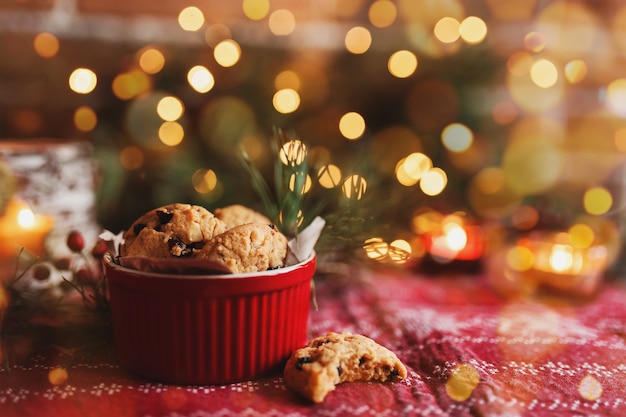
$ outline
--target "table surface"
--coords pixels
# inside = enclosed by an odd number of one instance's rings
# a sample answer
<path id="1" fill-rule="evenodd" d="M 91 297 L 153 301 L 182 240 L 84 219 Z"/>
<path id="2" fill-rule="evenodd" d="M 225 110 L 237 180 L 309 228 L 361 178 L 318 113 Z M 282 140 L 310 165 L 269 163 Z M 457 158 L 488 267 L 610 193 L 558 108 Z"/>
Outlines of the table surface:
<path id="1" fill-rule="evenodd" d="M 626 416 L 626 292 L 617 284 L 607 284 L 593 300 L 575 303 L 562 299 L 504 299 L 493 292 L 479 275 L 450 275 L 426 276 L 412 271 L 343 267 L 347 273 L 327 275 L 316 278 L 318 310 L 311 310 L 309 330 L 311 338 L 332 331 L 348 331 L 366 335 L 394 351 L 408 368 L 408 379 L 394 383 L 347 383 L 339 385 L 321 404 L 312 404 L 287 389 L 280 374 L 223 386 L 175 386 L 139 379 L 118 366 L 112 351 L 105 349 L 83 357 L 68 366 L 68 379 L 60 385 L 52 385 L 48 379 L 49 371 L 68 359 L 72 350 L 61 346 L 50 346 L 47 350 L 31 352 L 18 363 L 6 365 L 0 370 L 0 415 L 4 417 L 47 416 L 169 416 L 173 417 L 234 416 L 384 416 L 407 415 L 434 416 Z M 453 386 L 451 382 L 463 371 L 478 377 L 477 385 Z"/>

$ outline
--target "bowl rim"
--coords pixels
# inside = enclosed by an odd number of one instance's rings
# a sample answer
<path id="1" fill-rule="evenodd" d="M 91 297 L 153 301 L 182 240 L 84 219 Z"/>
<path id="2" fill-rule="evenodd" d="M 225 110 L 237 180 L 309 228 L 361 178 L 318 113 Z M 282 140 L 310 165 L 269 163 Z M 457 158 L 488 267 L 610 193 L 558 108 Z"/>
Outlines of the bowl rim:
<path id="1" fill-rule="evenodd" d="M 229 273 L 203 274 L 195 273 L 191 274 L 159 272 L 144 271 L 123 266 L 113 261 L 113 257 L 110 252 L 105 254 L 103 261 L 106 267 L 125 273 L 147 278 L 152 278 L 203 279 L 238 279 L 256 277 L 283 275 L 306 266 L 316 259 L 317 254 L 314 250 L 305 260 L 288 266 L 263 271 L 239 273 Z"/>

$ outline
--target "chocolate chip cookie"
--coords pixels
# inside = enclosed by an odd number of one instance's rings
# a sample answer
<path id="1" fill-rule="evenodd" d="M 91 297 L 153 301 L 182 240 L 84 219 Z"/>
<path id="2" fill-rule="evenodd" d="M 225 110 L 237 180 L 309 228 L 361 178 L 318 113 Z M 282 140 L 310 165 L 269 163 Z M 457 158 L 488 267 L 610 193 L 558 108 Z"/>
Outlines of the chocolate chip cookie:
<path id="1" fill-rule="evenodd" d="M 259 212 L 245 206 L 236 204 L 225 207 L 214 209 L 214 215 L 225 223 L 230 228 L 240 225 L 249 223 L 268 224 L 272 224 L 271 220 Z"/>
<path id="2" fill-rule="evenodd" d="M 279 268 L 284 266 L 287 253 L 287 238 L 272 224 L 265 224 L 249 223 L 233 227 L 207 241 L 203 248 L 194 254 L 195 258 L 211 261 L 225 266 L 234 273 L 256 272 Z"/>
<path id="3" fill-rule="evenodd" d="M 348 332 L 338 333 L 331 332 L 324 336 L 315 338 L 306 346 L 293 353 L 287 362 L 283 374 L 286 385 L 310 400 L 316 403 L 322 402 L 328 393 L 334 390 L 337 385 L 344 382 L 365 382 L 374 381 L 378 382 L 397 381 L 407 377 L 407 370 L 403 364 L 392 351 L 378 344 L 373 340 L 365 336 Z"/>
<path id="4" fill-rule="evenodd" d="M 188 257 L 204 246 L 206 242 L 214 236 L 221 233 L 227 229 L 226 224 L 216 217 L 208 210 L 200 206 L 181 203 L 173 203 L 152 210 L 139 217 L 123 235 L 124 241 L 120 248 L 120 256 L 125 257 L 138 256 L 155 258 Z"/>

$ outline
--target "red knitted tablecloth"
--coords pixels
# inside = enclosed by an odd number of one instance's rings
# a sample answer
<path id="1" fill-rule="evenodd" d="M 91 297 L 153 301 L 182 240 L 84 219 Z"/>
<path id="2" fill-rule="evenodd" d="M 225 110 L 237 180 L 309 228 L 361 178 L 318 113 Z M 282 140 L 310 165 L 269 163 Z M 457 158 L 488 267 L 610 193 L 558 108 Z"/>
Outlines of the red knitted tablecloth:
<path id="1" fill-rule="evenodd" d="M 286 389 L 280 375 L 223 386 L 174 386 L 138 379 L 117 366 L 113 353 L 105 350 L 90 358 L 85 357 L 69 367 L 67 382 L 56 386 L 48 383 L 48 371 L 64 360 L 68 353 L 59 348 L 35 354 L 0 371 L 0 417 L 143 416 L 197 417 L 212 416 L 384 416 L 407 415 L 432 416 L 626 416 L 626 292 L 617 286 L 608 284 L 594 301 L 575 304 L 562 300 L 505 300 L 492 293 L 479 276 L 447 277 L 424 277 L 417 274 L 359 269 L 342 278 L 328 277 L 317 281 L 318 311 L 311 311 L 309 331 L 312 337 L 331 331 L 349 331 L 364 334 L 393 350 L 408 367 L 409 378 L 394 384 L 354 383 L 339 385 L 321 404 L 313 405 Z"/>

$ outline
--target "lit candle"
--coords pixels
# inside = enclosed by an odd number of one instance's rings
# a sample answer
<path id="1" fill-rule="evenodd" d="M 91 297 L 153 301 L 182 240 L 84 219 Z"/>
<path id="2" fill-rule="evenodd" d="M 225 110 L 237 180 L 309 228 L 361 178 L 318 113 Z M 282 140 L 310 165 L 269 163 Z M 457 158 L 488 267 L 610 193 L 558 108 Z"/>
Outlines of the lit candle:
<path id="1" fill-rule="evenodd" d="M 51 217 L 34 214 L 26 203 L 16 198 L 12 198 L 7 205 L 4 216 L 0 217 L 0 257 L 7 258 L 16 256 L 22 248 L 35 256 L 42 257 L 45 253 L 45 238 L 51 230 L 53 225 L 53 221 Z"/>
<path id="2" fill-rule="evenodd" d="M 452 260 L 469 261 L 479 260 L 483 254 L 484 242 L 482 231 L 478 225 L 469 223 L 454 215 L 444 218 L 441 227 L 424 235 L 424 242 L 426 250 L 433 258 L 444 263 Z"/>
<path id="3" fill-rule="evenodd" d="M 588 297 L 595 294 L 603 280 L 604 274 L 608 263 L 609 251 L 605 245 L 595 242 L 582 247 L 573 244 L 568 233 L 564 232 L 542 233 L 536 232 L 528 236 L 520 239 L 507 251 L 507 260 L 504 270 L 504 274 L 508 283 L 516 282 L 521 291 L 535 292 L 542 289 L 564 295 Z"/>

